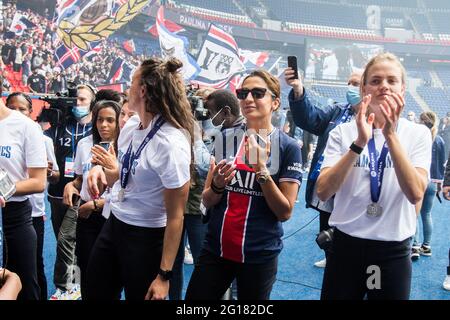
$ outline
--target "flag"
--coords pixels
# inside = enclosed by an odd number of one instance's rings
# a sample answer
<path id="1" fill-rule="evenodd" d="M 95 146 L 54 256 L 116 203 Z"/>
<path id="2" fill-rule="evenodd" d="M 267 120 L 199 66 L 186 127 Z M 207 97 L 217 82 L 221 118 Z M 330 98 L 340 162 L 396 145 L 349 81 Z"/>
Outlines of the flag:
<path id="1" fill-rule="evenodd" d="M 189 80 L 196 77 L 200 70 L 194 58 L 187 52 L 186 48 L 188 45 L 188 38 L 180 36 L 173 33 L 168 30 L 164 23 L 164 7 L 161 6 L 158 11 L 157 16 L 156 24 L 158 32 L 160 45 L 161 49 L 161 53 L 163 58 L 174 57 L 182 61 L 183 65 L 181 72 L 185 80 Z"/>
<path id="2" fill-rule="evenodd" d="M 54 56 L 54 60 L 56 60 L 58 65 L 60 65 L 62 69 L 66 69 L 71 65 L 78 62 L 83 56 L 88 55 L 88 56 L 97 53 L 102 49 L 98 46 L 100 42 L 94 42 L 90 44 L 90 45 L 88 50 L 84 50 L 80 49 L 76 46 L 69 48 L 62 44 L 55 50 Z"/>
<path id="3" fill-rule="evenodd" d="M 239 50 L 236 42 L 232 36 L 213 24 L 211 25 L 198 56 L 197 62 L 201 69 L 200 73 L 194 81 L 200 85 L 207 86 L 211 86 L 217 88 L 224 88 L 233 76 L 242 72 L 245 71 L 245 67 L 239 56 Z"/>
<path id="4" fill-rule="evenodd" d="M 123 42 L 123 47 L 126 52 L 130 54 L 132 54 L 136 51 L 135 46 L 133 39 L 128 40 Z"/>
<path id="5" fill-rule="evenodd" d="M 57 34 L 64 44 L 69 48 L 76 46 L 85 51 L 89 51 L 90 43 L 106 39 L 116 31 L 128 23 L 148 5 L 156 0 L 105 0 L 101 1 L 95 0 L 70 0 L 64 1 L 60 0 L 57 4 L 55 12 L 55 24 L 57 28 Z"/>
<path id="6" fill-rule="evenodd" d="M 177 34 L 186 31 L 185 29 L 174 22 L 167 19 L 164 19 L 164 24 L 168 30 L 169 31 L 172 33 Z M 146 31 L 150 33 L 150 34 L 156 38 L 159 36 L 156 24 L 155 24 L 151 26 Z"/>
<path id="7" fill-rule="evenodd" d="M 135 68 L 128 63 L 124 61 L 124 59 L 120 57 L 119 57 L 114 60 L 114 61 L 111 67 L 110 73 L 107 82 L 111 84 L 119 82 L 123 82 L 130 83 L 132 74 Z"/>
<path id="8" fill-rule="evenodd" d="M 29 29 L 36 27 L 37 26 L 20 13 L 16 12 L 14 16 L 13 20 L 11 24 L 10 31 L 15 33 L 16 36 L 20 36 L 23 34 L 24 30 Z"/>

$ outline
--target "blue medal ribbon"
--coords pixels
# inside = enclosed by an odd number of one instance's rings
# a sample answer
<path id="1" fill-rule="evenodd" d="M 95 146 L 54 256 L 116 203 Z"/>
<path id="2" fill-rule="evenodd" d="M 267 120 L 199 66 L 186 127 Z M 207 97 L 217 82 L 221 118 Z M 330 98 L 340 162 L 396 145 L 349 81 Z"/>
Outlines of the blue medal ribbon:
<path id="1" fill-rule="evenodd" d="M 373 203 L 377 203 L 380 196 L 383 178 L 387 155 L 389 150 L 388 149 L 387 144 L 388 143 L 384 142 L 378 161 L 376 158 L 376 149 L 374 135 L 373 133 L 371 138 L 368 143 L 369 157 L 370 175 L 370 179 L 371 199 Z"/>
<path id="2" fill-rule="evenodd" d="M 343 116 L 337 121 L 336 120 L 335 127 L 336 127 L 342 123 L 346 123 L 351 121 L 353 113 L 350 105 L 344 112 Z M 321 167 L 323 163 L 324 159 L 324 155 L 322 154 L 319 159 L 309 177 L 309 179 L 316 180 L 318 177 L 320 173 Z"/>
<path id="3" fill-rule="evenodd" d="M 141 153 L 145 147 L 150 141 L 165 122 L 165 120 L 160 116 L 155 123 L 153 127 L 147 135 L 135 153 L 132 153 L 132 140 L 125 154 L 123 159 L 123 163 L 121 171 L 121 177 L 120 175 L 122 189 L 125 189 L 128 182 L 129 177 L 132 167 L 133 162 L 137 159 L 139 159 Z"/>

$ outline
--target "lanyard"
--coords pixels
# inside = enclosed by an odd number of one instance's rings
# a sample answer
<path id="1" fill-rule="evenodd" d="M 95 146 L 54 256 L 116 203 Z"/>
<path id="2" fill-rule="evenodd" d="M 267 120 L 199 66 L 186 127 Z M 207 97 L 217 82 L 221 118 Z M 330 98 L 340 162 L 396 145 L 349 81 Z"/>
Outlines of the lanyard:
<path id="1" fill-rule="evenodd" d="M 335 122 L 335 127 L 336 127 L 342 123 L 346 123 L 351 121 L 353 113 L 350 105 L 344 112 L 342 116 L 339 120 Z M 323 163 L 324 159 L 324 157 L 323 153 L 322 153 L 318 160 L 318 161 L 315 166 L 313 171 L 311 173 L 309 179 L 311 179 L 316 180 L 318 177 L 320 173 L 321 167 Z"/>
<path id="2" fill-rule="evenodd" d="M 148 143 L 154 136 L 161 127 L 166 121 L 160 116 L 155 123 L 153 127 L 142 142 L 138 149 L 137 149 L 136 153 L 132 153 L 132 145 L 133 141 L 131 141 L 126 153 L 123 158 L 123 162 L 120 179 L 121 179 L 121 185 L 122 189 L 125 189 L 128 182 L 129 176 L 133 162 L 140 157 L 140 155 L 143 150 Z"/>
<path id="3" fill-rule="evenodd" d="M 382 184 L 384 171 L 386 162 L 386 158 L 389 150 L 385 141 L 384 143 L 378 161 L 376 158 L 376 148 L 375 144 L 374 133 L 373 133 L 371 138 L 368 143 L 369 156 L 370 174 L 370 179 L 371 199 L 373 203 L 377 203 L 379 199 L 381 191 Z"/>

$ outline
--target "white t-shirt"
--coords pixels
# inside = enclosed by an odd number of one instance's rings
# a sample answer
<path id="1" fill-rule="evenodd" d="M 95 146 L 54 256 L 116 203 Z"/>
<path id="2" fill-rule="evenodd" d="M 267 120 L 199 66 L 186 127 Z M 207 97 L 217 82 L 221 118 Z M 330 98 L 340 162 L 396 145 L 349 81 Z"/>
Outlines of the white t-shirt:
<path id="1" fill-rule="evenodd" d="M 83 201 L 87 202 L 92 200 L 89 194 L 88 189 L 87 177 L 90 170 L 92 166 L 91 162 L 92 158 L 91 150 L 93 146 L 93 139 L 92 135 L 90 135 L 80 140 L 77 146 L 77 152 L 75 157 L 74 166 L 75 173 L 78 175 L 82 175 L 82 187 L 80 192 L 80 196 Z"/>
<path id="2" fill-rule="evenodd" d="M 167 219 L 163 195 L 164 189 L 173 189 L 181 187 L 190 180 L 191 147 L 190 143 L 181 130 L 166 122 L 162 126 L 142 151 L 140 158 L 134 161 L 126 188 L 124 201 L 118 201 L 118 194 L 121 188 L 119 179 L 113 186 L 111 192 L 111 211 L 117 218 L 125 223 L 136 226 L 154 228 L 165 227 Z M 123 158 L 132 140 L 134 153 L 153 126 L 158 116 L 154 118 L 146 130 L 138 130 L 140 122 L 138 116 L 134 116 L 127 121 L 125 127 L 121 130 L 118 142 L 118 155 L 120 170 L 123 164 Z"/>
<path id="3" fill-rule="evenodd" d="M 336 227 L 341 231 L 355 237 L 366 239 L 388 241 L 402 241 L 415 234 L 416 226 L 416 215 L 414 205 L 410 203 L 400 188 L 390 154 L 387 155 L 380 197 L 378 203 L 383 209 L 382 217 L 370 217 L 366 214 L 368 205 L 372 203 L 370 187 L 370 177 L 368 147 L 366 146 L 335 196 L 334 205 L 329 224 Z M 431 150 L 432 142 L 430 130 L 423 125 L 416 124 L 400 118 L 397 131 L 401 144 L 413 166 L 417 168 L 421 168 L 429 172 L 431 161 Z M 349 149 L 350 144 L 358 137 L 356 122 L 352 121 L 338 126 L 330 132 L 329 138 L 324 154 L 323 168 L 334 166 Z M 374 134 L 377 153 L 377 160 L 385 140 L 381 129 L 375 129 Z"/>
<path id="4" fill-rule="evenodd" d="M 32 217 L 40 217 L 45 215 L 45 192 L 40 193 L 29 195 L 29 199 L 32 206 Z M 54 147 L 52 139 L 47 136 L 43 135 L 46 150 L 47 160 L 53 162 L 53 171 L 58 171 L 59 169 L 55 156 Z M 38 125 L 39 129 L 41 127 Z"/>
<path id="5" fill-rule="evenodd" d="M 29 178 L 27 168 L 47 168 L 47 160 L 42 130 L 38 127 L 34 121 L 16 111 L 12 111 L 10 115 L 4 119 L 0 121 L 0 168 L 3 168 L 9 175 L 13 182 L 25 180 Z M 23 201 L 27 200 L 28 196 L 13 196 L 8 201 Z"/>

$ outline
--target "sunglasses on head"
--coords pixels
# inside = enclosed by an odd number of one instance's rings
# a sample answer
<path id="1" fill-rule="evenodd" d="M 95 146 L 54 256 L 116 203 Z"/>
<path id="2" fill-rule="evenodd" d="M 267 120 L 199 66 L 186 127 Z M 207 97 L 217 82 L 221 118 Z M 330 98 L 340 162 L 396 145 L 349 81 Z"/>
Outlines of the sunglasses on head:
<path id="1" fill-rule="evenodd" d="M 275 97 L 275 95 L 270 91 L 266 88 L 257 88 L 249 89 L 241 88 L 236 90 L 236 94 L 238 99 L 242 100 L 246 99 L 249 93 L 251 93 L 252 97 L 255 99 L 261 99 L 265 96 L 266 92 L 268 92 L 273 96 L 271 97 Z"/>

